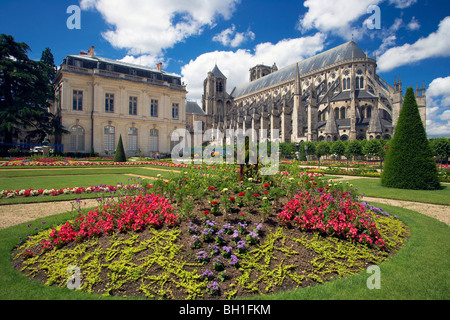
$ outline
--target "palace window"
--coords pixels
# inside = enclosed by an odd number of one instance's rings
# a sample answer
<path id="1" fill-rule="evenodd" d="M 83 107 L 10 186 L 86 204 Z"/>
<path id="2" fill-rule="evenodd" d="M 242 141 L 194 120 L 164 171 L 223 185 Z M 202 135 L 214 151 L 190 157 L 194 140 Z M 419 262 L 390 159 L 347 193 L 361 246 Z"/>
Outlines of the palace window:
<path id="1" fill-rule="evenodd" d="M 172 106 L 172 119 L 177 120 L 179 119 L 179 104 L 177 103 L 173 103 Z"/>
<path id="2" fill-rule="evenodd" d="M 158 142 L 159 133 L 157 129 L 151 129 L 150 132 L 150 152 L 157 152 L 159 148 Z"/>
<path id="3" fill-rule="evenodd" d="M 85 132 L 84 130 L 81 126 L 77 125 L 71 128 L 70 133 L 70 150 L 73 151 L 77 152 L 81 152 L 85 150 Z"/>
<path id="4" fill-rule="evenodd" d="M 136 153 L 138 150 L 138 129 L 136 128 L 129 128 L 128 131 L 128 151 L 134 153 Z"/>
<path id="5" fill-rule="evenodd" d="M 73 110 L 80 111 L 84 110 L 83 109 L 83 91 L 75 90 L 73 90 Z"/>
<path id="6" fill-rule="evenodd" d="M 114 113 L 114 94 L 106 93 L 105 96 L 105 112 L 110 113 Z"/>
<path id="7" fill-rule="evenodd" d="M 129 99 L 129 114 L 132 115 L 137 115 L 137 97 L 130 96 Z"/>
<path id="8" fill-rule="evenodd" d="M 110 152 L 115 150 L 115 127 L 111 126 L 105 126 L 104 129 L 104 150 Z"/>
<path id="9" fill-rule="evenodd" d="M 158 117 L 158 100 L 153 100 L 152 98 L 150 108 L 150 116 L 153 117 Z"/>

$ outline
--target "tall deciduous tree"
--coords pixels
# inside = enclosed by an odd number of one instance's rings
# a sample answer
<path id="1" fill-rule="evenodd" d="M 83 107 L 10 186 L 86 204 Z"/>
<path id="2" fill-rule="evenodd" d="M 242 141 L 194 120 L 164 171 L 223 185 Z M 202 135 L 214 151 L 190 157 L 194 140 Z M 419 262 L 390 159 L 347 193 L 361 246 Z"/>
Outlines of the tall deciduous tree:
<path id="1" fill-rule="evenodd" d="M 437 167 L 434 161 L 433 155 L 420 115 L 414 93 L 413 88 L 408 88 L 406 92 L 404 103 L 400 112 L 393 139 L 386 157 L 384 169 L 381 178 L 382 186 L 405 189 L 413 189 L 432 190 L 440 188 Z"/>

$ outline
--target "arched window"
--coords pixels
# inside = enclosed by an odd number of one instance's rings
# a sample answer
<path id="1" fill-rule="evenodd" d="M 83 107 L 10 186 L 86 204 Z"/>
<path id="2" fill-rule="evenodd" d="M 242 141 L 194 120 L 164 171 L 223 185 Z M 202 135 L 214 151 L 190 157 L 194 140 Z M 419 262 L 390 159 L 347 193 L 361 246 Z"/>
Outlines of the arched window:
<path id="1" fill-rule="evenodd" d="M 223 90 L 223 85 L 221 81 L 218 81 L 216 84 L 216 91 L 218 92 L 222 92 Z"/>
<path id="2" fill-rule="evenodd" d="M 359 89 L 359 83 L 360 85 L 359 77 L 357 77 L 355 78 L 356 86 L 356 87 L 354 88 Z"/>
<path id="3" fill-rule="evenodd" d="M 360 84 L 359 82 L 359 88 L 362 89 L 364 88 L 364 77 L 360 77 L 359 80 Z"/>
<path id="4" fill-rule="evenodd" d="M 347 89 L 350 90 L 351 90 L 351 82 L 350 78 L 347 78 Z"/>
<path id="5" fill-rule="evenodd" d="M 136 128 L 129 128 L 128 131 L 128 151 L 132 153 L 134 153 L 138 151 L 138 129 Z"/>
<path id="6" fill-rule="evenodd" d="M 371 116 L 372 107 L 370 106 L 368 106 L 366 111 L 367 117 L 368 118 L 372 117 Z"/>
<path id="7" fill-rule="evenodd" d="M 150 132 L 150 152 L 157 152 L 159 148 L 159 143 L 158 145 L 159 139 L 158 140 L 159 133 L 157 129 L 151 129 Z"/>
<path id="8" fill-rule="evenodd" d="M 77 125 L 71 128 L 70 133 L 70 149 L 71 151 L 80 152 L 84 152 L 85 150 L 85 132 L 84 130 L 81 126 Z"/>
<path id="9" fill-rule="evenodd" d="M 111 126 L 105 126 L 104 129 L 104 150 L 107 151 L 114 151 L 115 149 L 115 127 Z"/>
<path id="10" fill-rule="evenodd" d="M 366 116 L 365 112 L 366 112 L 365 106 L 361 107 L 361 109 L 360 114 L 361 118 L 365 118 Z"/>
<path id="11" fill-rule="evenodd" d="M 340 119 L 345 119 L 346 117 L 346 112 L 345 107 L 341 107 L 340 112 Z"/>
<path id="12" fill-rule="evenodd" d="M 343 90 L 347 90 L 347 82 L 345 78 L 343 81 Z"/>
<path id="13" fill-rule="evenodd" d="M 334 111 L 334 115 L 335 119 L 339 119 L 339 108 L 335 108 Z"/>
<path id="14" fill-rule="evenodd" d="M 340 138 L 340 140 L 345 141 L 349 140 L 348 139 L 348 136 L 346 135 L 342 135 Z"/>

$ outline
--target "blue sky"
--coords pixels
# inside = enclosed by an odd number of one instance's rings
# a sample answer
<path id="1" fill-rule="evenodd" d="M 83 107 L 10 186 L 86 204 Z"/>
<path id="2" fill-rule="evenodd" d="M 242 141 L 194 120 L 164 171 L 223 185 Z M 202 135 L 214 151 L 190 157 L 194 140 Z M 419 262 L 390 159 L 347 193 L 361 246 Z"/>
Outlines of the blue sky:
<path id="1" fill-rule="evenodd" d="M 301 1 L 279 0 L 81 0 L 47 1 L 15 0 L 2 0 L 0 15 L 0 32 L 12 35 L 16 41 L 27 43 L 31 48 L 29 55 L 32 59 L 39 59 L 42 51 L 48 46 L 52 51 L 58 66 L 66 55 L 88 50 L 90 46 L 95 46 L 96 55 L 156 67 L 157 62 L 163 62 L 163 68 L 167 71 L 181 75 L 189 90 L 188 99 L 197 100 L 201 99 L 203 80 L 216 63 L 228 79 L 227 91 L 231 92 L 234 87 L 248 81 L 248 69 L 259 63 L 270 65 L 274 63 L 281 68 L 353 39 L 370 56 L 377 54 L 378 74 L 391 84 L 401 76 L 403 86 L 422 87 L 424 80 L 427 91 L 427 131 L 430 136 L 450 136 L 450 5 L 448 1 L 414 0 L 309 0 Z M 71 14 L 66 11 L 71 4 L 81 7 L 81 29 L 67 29 L 67 21 Z M 367 10 L 370 5 L 378 6 L 380 14 L 380 29 L 373 29 L 365 22 L 376 11 Z"/>

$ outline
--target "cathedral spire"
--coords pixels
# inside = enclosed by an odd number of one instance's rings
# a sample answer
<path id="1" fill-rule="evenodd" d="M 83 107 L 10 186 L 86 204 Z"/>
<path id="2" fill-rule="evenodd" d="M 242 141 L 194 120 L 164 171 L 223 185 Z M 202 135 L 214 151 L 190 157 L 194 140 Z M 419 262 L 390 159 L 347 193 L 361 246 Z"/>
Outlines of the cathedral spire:
<path id="1" fill-rule="evenodd" d="M 294 94 L 297 95 L 301 95 L 302 93 L 301 84 L 301 80 L 299 68 L 298 64 L 297 63 L 296 74 L 295 83 Z"/>
<path id="2" fill-rule="evenodd" d="M 328 101 L 328 119 L 326 123 L 324 133 L 327 135 L 331 135 L 333 136 L 338 134 L 338 130 L 335 115 L 335 113 L 331 106 L 331 105 Z"/>

